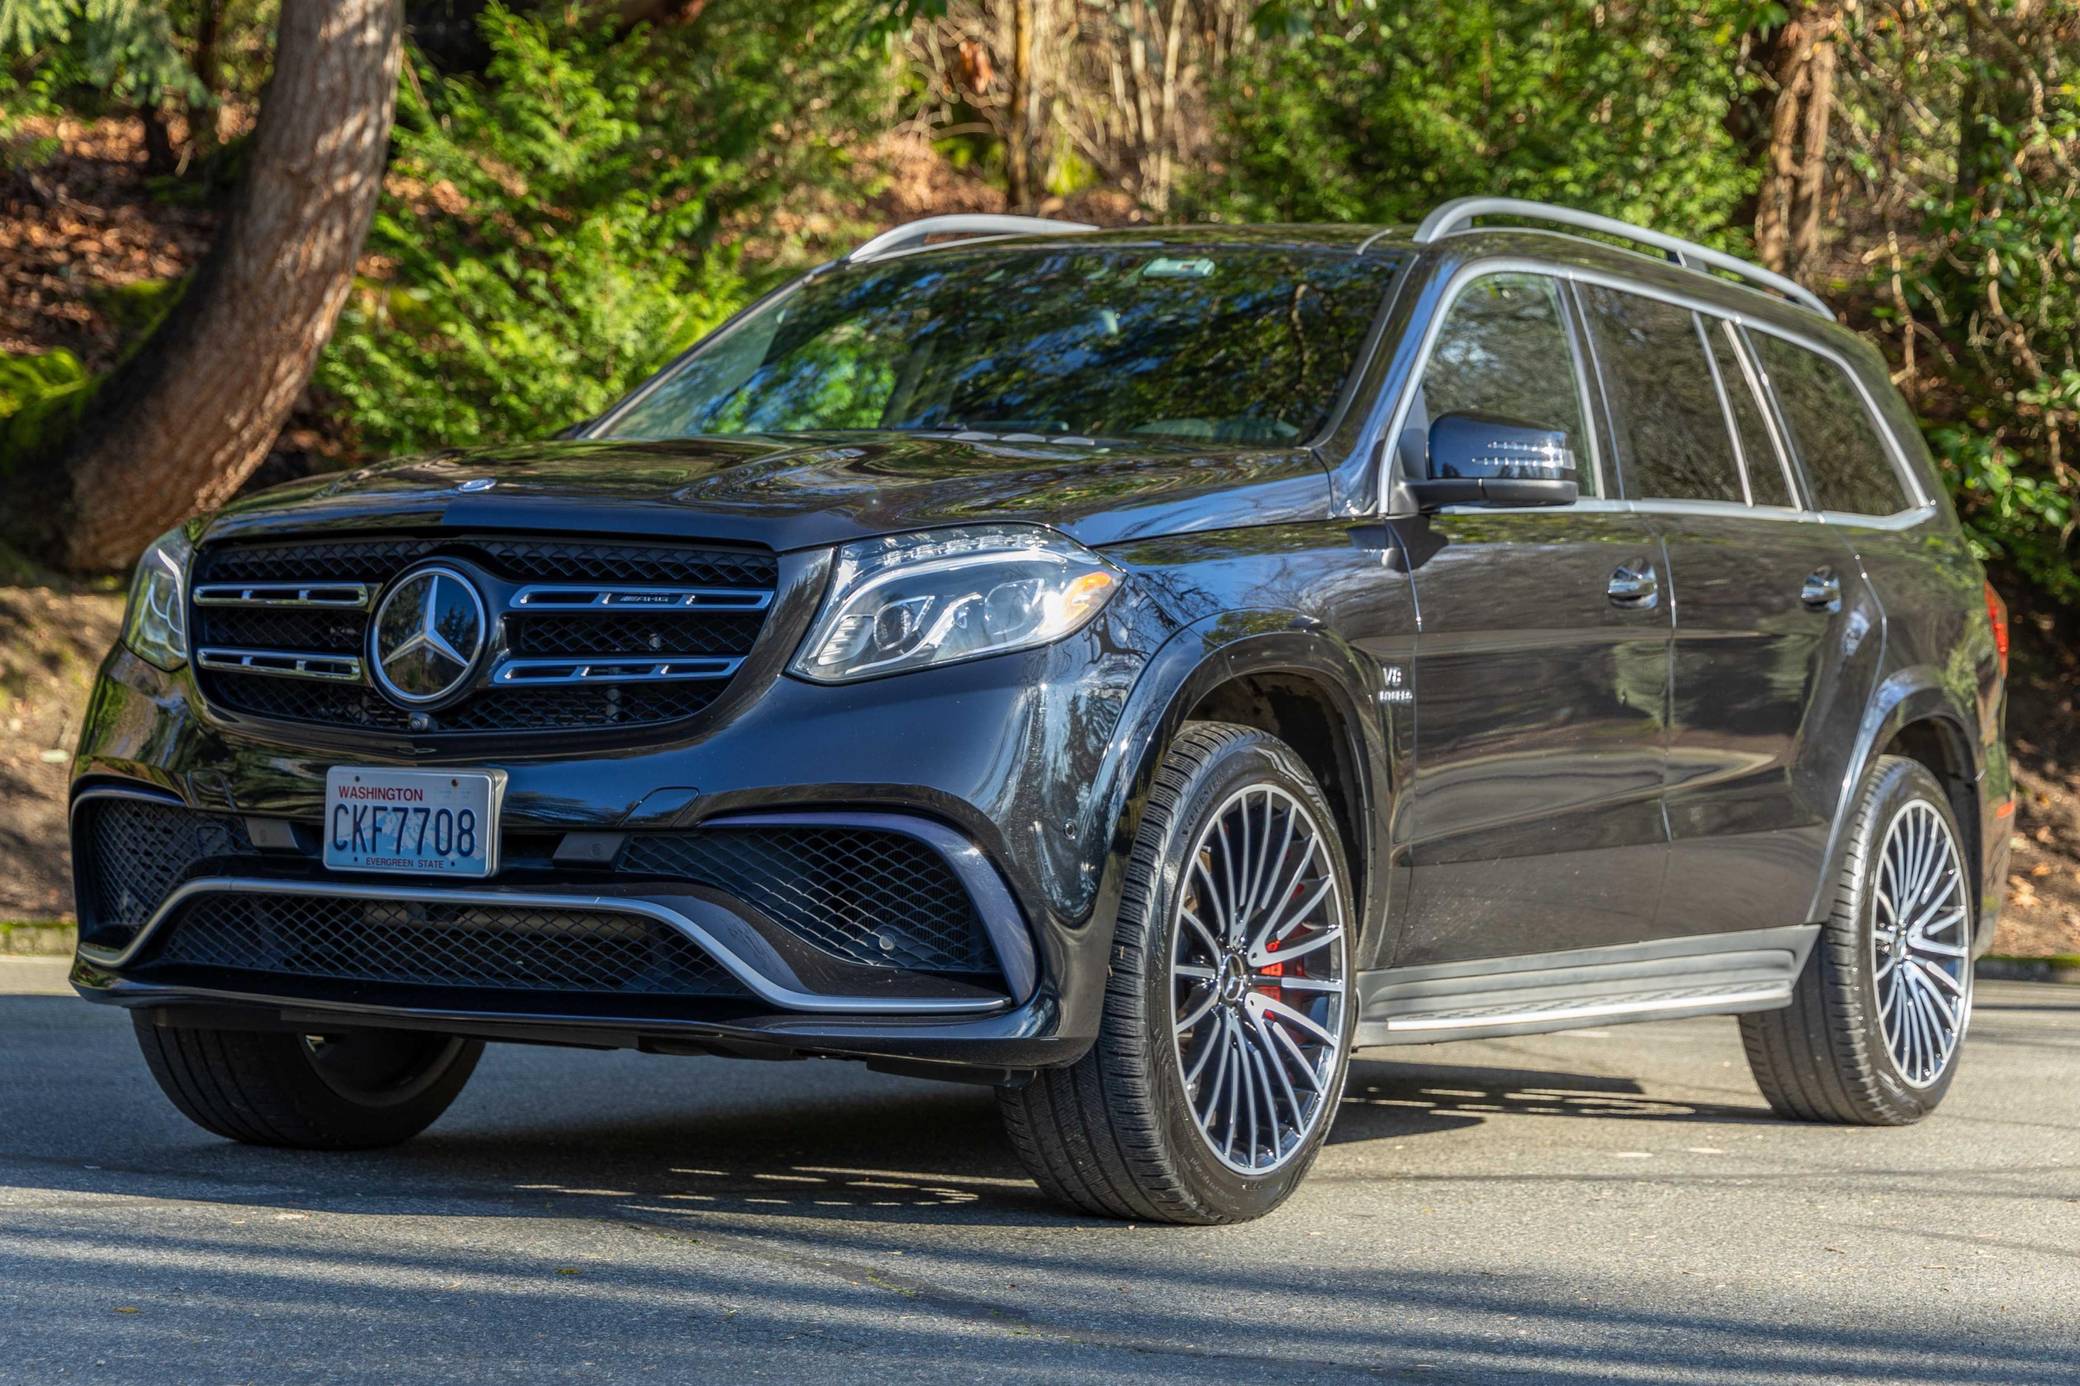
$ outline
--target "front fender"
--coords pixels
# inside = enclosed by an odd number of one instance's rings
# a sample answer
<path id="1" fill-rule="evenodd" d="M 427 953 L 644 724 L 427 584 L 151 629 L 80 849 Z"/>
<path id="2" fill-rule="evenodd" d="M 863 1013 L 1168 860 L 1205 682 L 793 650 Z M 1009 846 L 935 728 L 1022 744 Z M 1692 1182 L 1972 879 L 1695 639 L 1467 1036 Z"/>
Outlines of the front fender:
<path id="1" fill-rule="evenodd" d="M 1389 796 L 1385 730 L 1379 709 L 1380 665 L 1317 620 L 1291 610 L 1253 609 L 1208 616 L 1177 631 L 1148 661 L 1123 713 L 1096 803 L 1111 827 L 1099 915 L 1109 930 L 1150 789 L 1169 743 L 1206 697 L 1226 683 L 1256 675 L 1285 675 L 1307 680 L 1336 710 L 1357 797 L 1358 840 L 1349 845 L 1361 878 L 1369 884 L 1361 926 L 1370 939 L 1385 913 L 1378 883 L 1386 816 L 1380 809 Z"/>

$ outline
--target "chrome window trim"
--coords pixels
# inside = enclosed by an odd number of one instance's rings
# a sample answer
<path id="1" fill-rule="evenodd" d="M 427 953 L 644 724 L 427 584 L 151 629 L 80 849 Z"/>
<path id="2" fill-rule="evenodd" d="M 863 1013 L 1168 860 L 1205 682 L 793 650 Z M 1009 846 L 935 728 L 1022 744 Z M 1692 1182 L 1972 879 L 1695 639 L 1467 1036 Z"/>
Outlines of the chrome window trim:
<path id="1" fill-rule="evenodd" d="M 1519 512 L 1528 515 L 1551 514 L 1583 514 L 1686 515 L 1778 523 L 1821 524 L 1828 519 L 1820 513 L 1773 506 L 1750 506 L 1735 502 L 1668 499 L 1638 500 L 1585 498 L 1567 506 L 1528 507 Z M 1438 513 L 1494 516 L 1513 513 L 1509 507 L 1454 504 L 1440 507 Z"/>
<path id="2" fill-rule="evenodd" d="M 1767 433 L 1789 496 L 1796 502 L 1792 507 L 1769 506 L 1765 508 L 1805 510 L 1804 502 L 1808 500 L 1793 462 L 1789 439 L 1785 436 L 1772 398 L 1764 385 L 1759 363 L 1754 359 L 1745 336 L 1733 321 L 1722 319 L 1718 325 L 1720 334 L 1730 346 Z"/>
<path id="3" fill-rule="evenodd" d="M 1754 504 L 1754 493 L 1749 477 L 1745 451 L 1734 415 L 1731 400 L 1710 339 L 1710 331 L 1702 315 L 1693 310 L 1690 314 L 1694 333 L 1697 339 L 1720 406 L 1722 424 L 1728 437 L 1742 496 L 1742 506 L 1752 508 Z"/>
<path id="4" fill-rule="evenodd" d="M 1519 254 L 1475 258 L 1455 267 L 1425 328 L 1419 351 L 1383 432 L 1374 440 L 1376 499 L 1371 513 L 1386 516 L 1392 493 L 1390 470 L 1398 464 L 1394 442 L 1398 439 L 1446 317 L 1469 283 L 1492 274 L 1515 272 L 1535 274 L 1576 284 L 1590 284 L 1666 302 L 1719 321 L 1774 335 L 1829 359 L 1851 379 L 1887 447 L 1909 495 L 1920 502 L 1915 507 L 1884 517 L 1803 509 L 1794 514 L 1779 507 L 1740 507 L 1749 519 L 1837 523 L 1845 527 L 1891 530 L 1911 529 L 1936 515 L 1936 504 L 1914 476 L 1903 449 L 1856 372 L 1838 350 L 1795 330 L 1697 297 L 1592 268 L 1558 264 Z M 1507 507 L 1447 506 L 1442 513 L 1508 514 Z M 1648 500 L 1625 503 L 1636 510 L 1689 503 Z M 1565 513 L 1583 508 L 1580 500 L 1572 506 L 1534 508 L 1525 513 Z M 1811 501 L 1794 485 L 1793 496 Z M 1762 398 L 1774 401 L 1766 389 Z"/>
<path id="5" fill-rule="evenodd" d="M 1881 517 L 1870 516 L 1855 512 L 1826 511 L 1816 512 L 1825 523 L 1847 529 L 1862 529 L 1888 531 L 1903 531 L 1912 529 L 1936 517 L 1939 508 L 1932 502 L 1925 502 L 1916 508 Z"/>

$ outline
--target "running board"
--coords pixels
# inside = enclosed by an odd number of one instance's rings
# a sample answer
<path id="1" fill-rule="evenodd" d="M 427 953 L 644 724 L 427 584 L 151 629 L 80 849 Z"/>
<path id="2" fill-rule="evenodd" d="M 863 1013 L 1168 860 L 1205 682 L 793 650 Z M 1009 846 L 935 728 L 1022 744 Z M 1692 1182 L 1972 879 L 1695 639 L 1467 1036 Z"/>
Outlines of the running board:
<path id="1" fill-rule="evenodd" d="M 1360 975 L 1357 1046 L 1369 1047 L 1548 1032 L 1585 1026 L 1777 1009 L 1790 1003 L 1793 988 L 1820 930 L 1815 924 L 1565 952 L 1382 970 Z"/>

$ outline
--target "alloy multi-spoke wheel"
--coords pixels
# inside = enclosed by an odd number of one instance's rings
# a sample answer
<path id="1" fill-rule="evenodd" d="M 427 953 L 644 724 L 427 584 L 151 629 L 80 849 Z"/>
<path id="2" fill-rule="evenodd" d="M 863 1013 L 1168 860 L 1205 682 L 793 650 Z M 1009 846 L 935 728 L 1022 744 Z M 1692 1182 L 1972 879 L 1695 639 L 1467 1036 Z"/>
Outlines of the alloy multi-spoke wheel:
<path id="1" fill-rule="evenodd" d="M 1929 769 L 1911 759 L 1883 756 L 1864 778 L 1830 912 L 1787 1007 L 1740 1018 L 1751 1070 L 1774 1111 L 1797 1119 L 1875 1125 L 1911 1123 L 1936 1108 L 1955 1074 L 1972 1000 L 1971 960 L 1976 896 L 1963 843 L 1944 788 Z"/>
<path id="2" fill-rule="evenodd" d="M 1925 1089 L 1946 1071 L 1968 1021 L 1971 986 L 1968 897 L 1962 863 L 1950 825 L 1934 803 L 1913 799 L 1896 814 L 1887 830 L 1876 880 L 1872 937 L 1874 975 L 1878 984 L 1880 1025 L 1891 1057 L 1905 1082 Z"/>
<path id="3" fill-rule="evenodd" d="M 1302 1148 L 1325 1111 L 1329 1083 L 1341 1064 L 1344 1039 L 1346 909 L 1320 826 L 1296 797 L 1273 784 L 1237 789 L 1200 833 L 1177 900 L 1171 962 L 1174 1048 L 1194 1118 L 1210 1149 L 1228 1166 L 1247 1175 L 1275 1169 Z"/>
<path id="4" fill-rule="evenodd" d="M 1345 1081 L 1352 1023 L 1356 916 L 1345 853 L 1325 794 L 1295 750 L 1260 729 L 1201 721 L 1187 725 L 1167 751 L 1146 801 L 1121 893 L 1098 1039 L 1081 1061 L 1000 1091 L 1007 1131 L 1039 1185 L 1058 1200 L 1093 1213 L 1179 1223 L 1232 1222 L 1260 1216 L 1281 1203 L 1303 1179 L 1331 1124 Z"/>

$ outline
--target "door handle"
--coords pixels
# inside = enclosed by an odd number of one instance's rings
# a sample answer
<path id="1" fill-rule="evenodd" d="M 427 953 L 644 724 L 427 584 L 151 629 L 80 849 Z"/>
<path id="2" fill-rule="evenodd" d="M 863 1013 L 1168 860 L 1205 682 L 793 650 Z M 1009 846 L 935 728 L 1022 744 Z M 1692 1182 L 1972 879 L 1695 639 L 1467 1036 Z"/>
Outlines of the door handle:
<path id="1" fill-rule="evenodd" d="M 1641 563 L 1622 565 L 1613 573 L 1607 588 L 1609 599 L 1614 605 L 1630 609 L 1654 607 L 1658 600 L 1658 578 L 1652 563 Z"/>
<path id="2" fill-rule="evenodd" d="M 1805 580 L 1801 590 L 1801 601 L 1807 607 L 1816 610 L 1832 611 L 1840 609 L 1841 583 L 1839 576 L 1830 568 L 1823 567 L 1809 575 Z"/>

